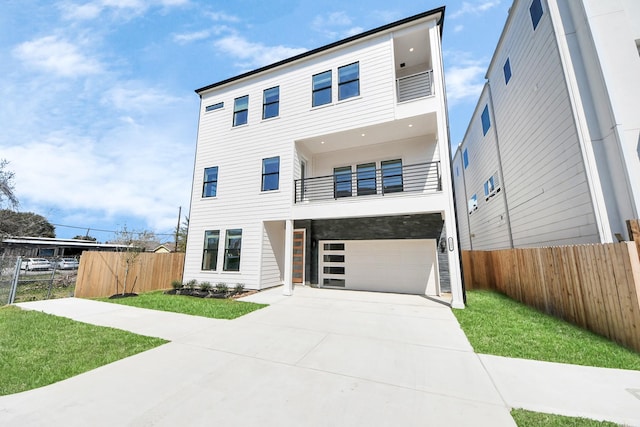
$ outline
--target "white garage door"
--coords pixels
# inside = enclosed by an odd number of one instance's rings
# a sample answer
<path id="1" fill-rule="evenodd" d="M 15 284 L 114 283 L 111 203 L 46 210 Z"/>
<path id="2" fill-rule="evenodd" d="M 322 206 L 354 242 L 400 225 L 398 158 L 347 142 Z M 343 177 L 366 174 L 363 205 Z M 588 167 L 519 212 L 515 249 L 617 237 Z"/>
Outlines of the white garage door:
<path id="1" fill-rule="evenodd" d="M 377 240 L 355 241 L 320 241 L 320 285 L 328 287 L 341 287 L 348 289 L 415 294 L 436 294 L 438 285 L 436 241 L 431 239 L 422 240 Z"/>

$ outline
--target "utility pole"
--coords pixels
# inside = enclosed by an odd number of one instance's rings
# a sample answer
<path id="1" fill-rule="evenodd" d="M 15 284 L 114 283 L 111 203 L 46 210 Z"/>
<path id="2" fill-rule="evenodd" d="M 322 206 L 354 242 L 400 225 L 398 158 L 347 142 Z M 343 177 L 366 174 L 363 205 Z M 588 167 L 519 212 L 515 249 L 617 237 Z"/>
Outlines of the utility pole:
<path id="1" fill-rule="evenodd" d="M 180 229 L 181 211 L 181 206 L 179 206 L 179 210 L 178 219 L 175 236 L 175 242 L 174 251 L 177 252 L 178 248 L 178 242 Z"/>

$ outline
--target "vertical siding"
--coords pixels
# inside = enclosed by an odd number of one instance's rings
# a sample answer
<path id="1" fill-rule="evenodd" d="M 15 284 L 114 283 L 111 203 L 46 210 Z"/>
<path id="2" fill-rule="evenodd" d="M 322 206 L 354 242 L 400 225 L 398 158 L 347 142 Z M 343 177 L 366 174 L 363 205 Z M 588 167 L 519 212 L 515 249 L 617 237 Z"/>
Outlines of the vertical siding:
<path id="1" fill-rule="evenodd" d="M 587 243 L 599 241 L 594 212 L 566 83 L 547 5 L 543 0 L 544 13 L 537 28 L 533 31 L 528 8 L 529 2 L 518 1 L 511 21 L 494 57 L 493 65 L 488 72 L 494 105 L 505 184 L 507 192 L 514 246 L 519 247 Z M 503 66 L 508 56 L 513 76 L 507 85 L 504 81 Z"/>

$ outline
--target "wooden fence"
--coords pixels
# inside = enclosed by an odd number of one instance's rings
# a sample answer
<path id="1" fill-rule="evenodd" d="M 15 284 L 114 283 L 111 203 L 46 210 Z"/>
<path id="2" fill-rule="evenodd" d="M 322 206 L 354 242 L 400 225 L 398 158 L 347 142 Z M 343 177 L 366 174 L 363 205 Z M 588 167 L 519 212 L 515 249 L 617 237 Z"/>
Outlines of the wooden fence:
<path id="1" fill-rule="evenodd" d="M 587 329 L 640 352 L 640 260 L 635 241 L 619 243 L 489 251 L 462 251 L 465 289 L 488 289 L 495 290 L 523 303 Z"/>
<path id="2" fill-rule="evenodd" d="M 93 297 L 104 297 L 123 292 L 123 288 L 125 268 L 123 261 L 123 254 L 116 252 L 99 252 L 87 251 L 82 254 L 75 291 L 75 296 L 88 298 Z M 133 292 L 137 293 L 161 289 L 170 289 L 172 280 L 181 280 L 184 266 L 184 253 L 170 253 L 166 254 L 146 253 L 141 253 L 130 268 L 127 279 L 127 292 Z"/>

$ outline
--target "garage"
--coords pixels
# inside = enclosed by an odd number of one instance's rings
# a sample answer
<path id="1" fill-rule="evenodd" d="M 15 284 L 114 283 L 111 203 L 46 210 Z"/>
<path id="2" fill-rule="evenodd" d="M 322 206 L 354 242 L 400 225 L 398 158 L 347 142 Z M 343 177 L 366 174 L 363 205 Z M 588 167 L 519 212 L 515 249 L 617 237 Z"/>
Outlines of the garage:
<path id="1" fill-rule="evenodd" d="M 319 241 L 319 285 L 325 287 L 384 292 L 437 295 L 438 283 L 438 271 L 436 247 L 436 239 L 399 239 L 397 240 L 371 240 Z"/>

